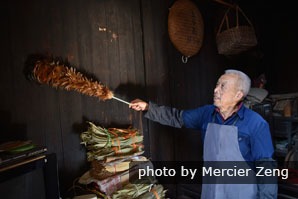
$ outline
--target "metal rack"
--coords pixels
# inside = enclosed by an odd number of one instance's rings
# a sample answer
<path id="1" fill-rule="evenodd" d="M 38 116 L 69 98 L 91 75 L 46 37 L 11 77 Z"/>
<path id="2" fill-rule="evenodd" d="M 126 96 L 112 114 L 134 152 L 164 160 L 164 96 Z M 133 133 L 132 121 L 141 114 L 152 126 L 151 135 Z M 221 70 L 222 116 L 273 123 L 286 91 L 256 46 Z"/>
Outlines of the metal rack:
<path id="1" fill-rule="evenodd" d="M 287 140 L 288 145 L 287 146 L 284 150 L 276 149 L 275 152 L 275 156 L 280 157 L 285 157 L 287 154 L 291 149 L 294 143 L 293 142 L 293 136 L 296 134 L 298 134 L 298 117 L 291 117 L 277 116 L 273 116 L 272 121 L 272 134 L 274 142 L 276 142 L 277 139 L 283 139 Z"/>

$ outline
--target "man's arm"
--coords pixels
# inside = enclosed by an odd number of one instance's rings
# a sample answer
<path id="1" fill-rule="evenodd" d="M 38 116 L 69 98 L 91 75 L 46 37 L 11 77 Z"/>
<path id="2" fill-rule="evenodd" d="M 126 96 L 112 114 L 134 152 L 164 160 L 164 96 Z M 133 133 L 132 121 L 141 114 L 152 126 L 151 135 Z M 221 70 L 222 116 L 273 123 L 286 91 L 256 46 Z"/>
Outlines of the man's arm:
<path id="1" fill-rule="evenodd" d="M 272 157 L 274 150 L 271 137 L 270 130 L 268 123 L 262 119 L 254 130 L 254 135 L 251 143 L 252 147 L 252 153 L 253 157 L 256 161 L 255 162 L 255 166 L 261 168 L 272 170 L 277 168 L 277 164 L 275 160 Z M 261 198 L 268 199 L 276 199 L 277 197 L 277 192 L 278 186 L 277 177 L 269 177 L 265 175 L 263 176 L 257 176 L 258 192 L 258 198 L 263 199 Z"/>
<path id="2" fill-rule="evenodd" d="M 277 198 L 278 186 L 278 177 L 274 176 L 270 177 L 266 176 L 262 171 L 261 173 L 259 173 L 262 175 L 257 177 L 258 191 L 258 199 L 275 199 Z M 256 161 L 256 168 L 264 168 L 264 170 L 267 169 L 272 171 L 277 168 L 277 162 L 270 158 L 266 159 L 263 159 Z"/>
<path id="3" fill-rule="evenodd" d="M 181 128 L 183 125 L 183 120 L 182 115 L 183 111 L 179 110 L 178 109 L 165 106 L 160 106 L 151 102 L 147 103 L 141 100 L 137 99 L 137 100 L 132 101 L 129 106 L 131 108 L 138 111 L 147 111 L 144 116 L 146 118 L 164 125 L 173 126 L 171 127 Z"/>

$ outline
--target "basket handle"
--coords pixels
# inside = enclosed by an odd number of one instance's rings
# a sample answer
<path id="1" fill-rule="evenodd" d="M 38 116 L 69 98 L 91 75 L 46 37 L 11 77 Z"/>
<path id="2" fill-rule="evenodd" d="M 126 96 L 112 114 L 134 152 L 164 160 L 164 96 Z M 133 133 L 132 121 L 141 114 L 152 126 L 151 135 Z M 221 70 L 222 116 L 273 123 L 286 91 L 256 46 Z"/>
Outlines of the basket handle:
<path id="1" fill-rule="evenodd" d="M 239 24 L 238 20 L 239 22 L 238 17 L 238 9 L 247 21 L 249 24 L 250 25 L 253 27 L 253 24 L 251 22 L 240 7 L 237 5 L 236 8 L 236 14 L 237 18 L 236 16 L 237 20 L 237 27 Z"/>
<path id="2" fill-rule="evenodd" d="M 219 34 L 221 31 L 224 21 L 228 22 L 227 23 L 227 27 L 229 30 L 229 26 L 228 17 L 227 15 L 230 10 L 230 8 L 228 9 L 227 10 L 224 15 L 219 27 L 217 34 Z"/>
<path id="3" fill-rule="evenodd" d="M 236 27 L 240 26 L 239 25 L 239 16 L 238 11 L 240 11 L 240 12 L 244 17 L 249 24 L 249 25 L 253 27 L 253 24 L 251 22 L 240 7 L 237 4 L 236 6 Z M 221 32 L 224 22 L 226 21 L 227 27 L 228 30 L 229 28 L 228 12 L 232 9 L 230 7 L 225 13 L 222 20 L 218 30 L 217 35 Z"/>

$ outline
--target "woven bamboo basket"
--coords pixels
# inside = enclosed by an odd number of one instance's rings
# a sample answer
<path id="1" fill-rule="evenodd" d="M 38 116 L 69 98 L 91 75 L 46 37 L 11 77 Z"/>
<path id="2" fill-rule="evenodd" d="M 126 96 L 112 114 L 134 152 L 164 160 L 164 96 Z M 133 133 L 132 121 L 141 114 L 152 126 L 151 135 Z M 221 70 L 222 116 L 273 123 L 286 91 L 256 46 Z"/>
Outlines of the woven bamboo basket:
<path id="1" fill-rule="evenodd" d="M 202 45 L 203 41 L 204 29 L 204 25 L 201 13 L 195 4 L 190 0 L 177 0 L 170 9 L 168 19 L 168 27 L 169 37 L 171 41 L 177 50 L 182 53 L 182 54 L 186 59 L 198 53 Z"/>
<path id="2" fill-rule="evenodd" d="M 219 27 L 216 37 L 216 41 L 217 45 L 218 53 L 224 55 L 234 55 L 239 54 L 248 50 L 257 45 L 257 40 L 254 28 L 251 22 L 239 6 L 236 6 L 236 26 L 231 28 L 229 27 L 229 23 L 228 14 L 230 10 L 231 9 L 228 9 L 223 18 Z M 246 21 L 248 25 L 239 25 L 239 12 L 242 14 Z M 225 22 L 227 29 L 223 30 L 223 25 Z"/>

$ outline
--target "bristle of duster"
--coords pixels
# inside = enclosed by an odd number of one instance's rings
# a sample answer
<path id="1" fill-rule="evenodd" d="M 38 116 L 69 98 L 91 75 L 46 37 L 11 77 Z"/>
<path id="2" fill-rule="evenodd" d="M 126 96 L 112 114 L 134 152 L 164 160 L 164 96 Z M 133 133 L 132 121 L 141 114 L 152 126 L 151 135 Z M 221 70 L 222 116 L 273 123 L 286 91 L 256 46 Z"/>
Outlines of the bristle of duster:
<path id="1" fill-rule="evenodd" d="M 48 59 L 40 59 L 34 61 L 34 67 L 29 68 L 32 72 L 26 77 L 29 79 L 34 80 L 41 84 L 47 84 L 52 87 L 57 88 L 61 88 L 69 91 L 71 90 L 76 91 L 82 94 L 94 97 L 98 97 L 101 100 L 105 100 L 113 98 L 113 92 L 109 90 L 109 88 L 97 81 L 94 81 L 81 73 L 76 71 L 74 68 L 65 66 L 65 65 L 57 63 Z"/>
<path id="2" fill-rule="evenodd" d="M 39 54 L 31 54 L 33 55 L 29 55 L 25 62 L 25 66 L 23 70 L 23 74 L 25 75 L 26 79 L 31 81 L 35 81 L 36 83 L 40 83 L 36 81 L 35 80 L 35 78 L 33 72 L 35 65 L 38 60 L 43 60 L 47 58 L 43 55 Z"/>

